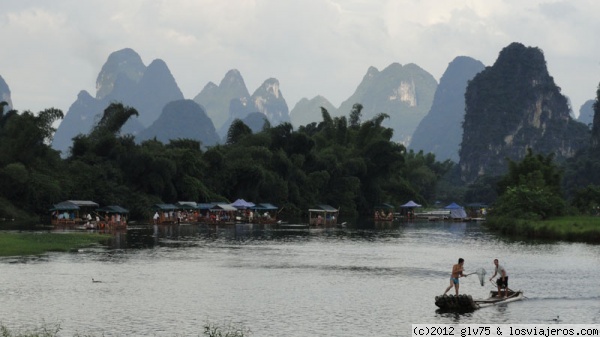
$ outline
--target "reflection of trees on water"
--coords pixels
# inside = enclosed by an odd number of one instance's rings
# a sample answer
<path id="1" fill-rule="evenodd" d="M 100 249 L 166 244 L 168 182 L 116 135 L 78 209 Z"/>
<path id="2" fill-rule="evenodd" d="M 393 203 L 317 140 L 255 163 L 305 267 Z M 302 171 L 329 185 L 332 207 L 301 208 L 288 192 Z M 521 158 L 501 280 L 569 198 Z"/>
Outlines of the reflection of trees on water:
<path id="1" fill-rule="evenodd" d="M 198 225 L 177 224 L 161 225 L 152 225 L 148 224 L 135 226 L 130 226 L 127 230 L 111 232 L 112 236 L 108 243 L 109 248 L 114 249 L 135 249 L 152 248 L 157 246 L 180 247 L 195 244 L 199 241 L 205 241 L 230 240 L 235 241 L 258 240 L 272 240 L 301 237 L 305 237 L 320 234 L 306 228 L 302 229 L 288 228 L 281 228 L 275 224 L 247 224 L 221 225 L 208 224 Z"/>
<path id="2" fill-rule="evenodd" d="M 246 223 L 234 224 L 203 224 L 199 225 L 183 224 L 163 224 L 159 225 L 149 224 L 143 224 L 131 226 L 126 230 L 111 232 L 112 236 L 109 243 L 110 249 L 140 249 L 164 246 L 169 247 L 183 247 L 198 244 L 199 241 L 210 242 L 222 240 L 228 241 L 267 240 L 296 240 L 300 237 L 302 240 L 325 236 L 372 237 L 385 236 L 402 236 L 404 226 L 399 222 L 374 222 L 371 218 L 366 222 L 359 221 L 342 229 L 337 227 L 317 228 L 299 225 L 257 224 Z M 460 230 L 464 231 L 464 227 Z"/>

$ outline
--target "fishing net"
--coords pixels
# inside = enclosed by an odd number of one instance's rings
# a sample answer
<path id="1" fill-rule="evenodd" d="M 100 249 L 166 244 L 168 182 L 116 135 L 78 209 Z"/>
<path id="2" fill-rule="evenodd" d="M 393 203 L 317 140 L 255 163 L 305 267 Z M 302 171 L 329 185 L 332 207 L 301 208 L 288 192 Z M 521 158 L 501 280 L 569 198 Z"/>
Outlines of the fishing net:
<path id="1" fill-rule="evenodd" d="M 475 275 L 476 273 L 478 277 L 480 282 L 481 286 L 484 286 L 485 282 L 485 278 L 486 272 L 484 268 L 478 268 L 474 273 Z"/>
<path id="2" fill-rule="evenodd" d="M 481 286 L 484 286 L 485 282 L 485 278 L 486 272 L 484 268 L 480 268 L 476 270 L 477 271 L 464 275 L 466 276 L 474 274 L 477 274 L 478 277 L 480 282 Z"/>

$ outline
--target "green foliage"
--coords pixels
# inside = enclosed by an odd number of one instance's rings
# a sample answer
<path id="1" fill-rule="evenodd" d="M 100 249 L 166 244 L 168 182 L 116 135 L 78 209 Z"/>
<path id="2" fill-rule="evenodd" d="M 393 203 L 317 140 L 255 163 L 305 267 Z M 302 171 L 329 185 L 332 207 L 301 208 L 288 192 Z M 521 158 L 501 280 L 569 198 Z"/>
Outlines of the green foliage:
<path id="1" fill-rule="evenodd" d="M 469 184 L 464 194 L 464 199 L 470 201 L 477 202 L 481 202 L 487 204 L 492 204 L 497 200 L 498 196 L 498 184 L 502 177 L 496 176 L 481 176 L 471 184 Z"/>
<path id="2" fill-rule="evenodd" d="M 583 214 L 596 215 L 600 215 L 600 187 L 595 185 L 590 185 L 586 187 L 578 190 L 577 190 L 573 199 L 572 204 L 575 207 Z"/>
<path id="3" fill-rule="evenodd" d="M 500 197 L 497 201 L 493 210 L 493 214 L 501 214 L 505 216 L 516 218 L 533 220 L 538 219 L 545 219 L 551 216 L 555 216 L 562 215 L 566 206 L 564 200 L 560 197 L 541 188 L 531 188 L 526 185 L 519 185 L 514 187 L 509 187 Z"/>
<path id="4" fill-rule="evenodd" d="M 120 128 L 138 111 L 114 102 L 106 108 L 101 119 L 91 132 L 74 137 L 69 157 L 63 160 L 47 145 L 53 120 L 62 116 L 61 112 L 50 108 L 36 116 L 30 113 L 6 113 L 0 117 L 0 195 L 16 207 L 44 215 L 52 204 L 67 199 L 93 200 L 103 205 L 118 204 L 130 209 L 131 219 L 147 219 L 150 205 L 161 202 L 173 203 L 179 201 L 211 202 L 244 198 L 257 203 L 268 202 L 285 207 L 286 212 L 298 214 L 319 203 L 326 203 L 343 210 L 342 214 L 351 217 L 361 214 L 371 214 L 374 205 L 384 202 L 399 204 L 411 199 L 424 203 L 434 198 L 436 184 L 452 166 L 451 162 L 438 163 L 432 154 L 407 152 L 404 146 L 391 141 L 393 131 L 382 125 L 389 115 L 379 114 L 365 122 L 361 120 L 362 105 L 355 103 L 349 117 L 333 117 L 322 108 L 323 122 L 310 124 L 295 131 L 290 123 L 284 123 L 273 127 L 268 125 L 255 134 L 241 120 L 236 120 L 229 129 L 227 144 L 210 147 L 203 152 L 199 142 L 187 139 L 176 139 L 165 145 L 154 138 L 137 145 L 131 135 L 120 135 Z"/>
<path id="5" fill-rule="evenodd" d="M 432 153 L 425 154 L 421 151 L 415 154 L 413 150 L 410 150 L 406 155 L 404 172 L 404 176 L 417 191 L 424 201 L 435 199 L 437 185 L 443 176 L 452 169 L 453 165 L 451 161 L 447 160 L 443 162 L 436 162 L 435 157 Z"/>
<path id="6" fill-rule="evenodd" d="M 135 116 L 139 116 L 139 114 L 134 108 L 125 106 L 121 103 L 111 103 L 104 111 L 104 113 L 101 119 L 97 124 L 92 132 L 92 136 L 101 136 L 108 133 L 113 134 L 117 134 L 130 117 Z"/>
<path id="7" fill-rule="evenodd" d="M 564 177 L 562 182 L 562 186 L 568 199 L 572 200 L 577 197 L 580 191 L 585 189 L 589 186 L 600 186 L 600 147 L 596 147 L 590 146 L 590 148 L 580 151 L 566 162 L 564 166 Z M 580 199 L 578 203 L 583 202 Z M 582 198 L 580 194 L 578 198 Z"/>
<path id="8" fill-rule="evenodd" d="M 239 119 L 235 119 L 232 123 L 228 131 L 226 144 L 230 145 L 234 144 L 241 140 L 244 137 L 252 134 L 252 130 L 245 124 Z"/>
<path id="9" fill-rule="evenodd" d="M 350 127 L 357 128 L 360 126 L 362 116 L 362 112 L 363 106 L 357 103 L 352 106 L 352 108 L 350 114 Z"/>
<path id="10" fill-rule="evenodd" d="M 55 130 L 52 125 L 56 120 L 63 117 L 62 111 L 55 109 L 46 109 L 36 115 L 28 111 L 21 114 L 14 110 L 0 114 L 0 198 L 4 198 L 8 203 L 0 209 L 0 213 L 12 218 L 22 213 L 13 209 L 16 208 L 32 214 L 40 214 L 42 209 L 46 209 L 53 196 L 60 195 L 62 190 L 62 182 L 59 176 L 64 167 L 57 151 L 52 150 L 48 145 Z"/>
<path id="11" fill-rule="evenodd" d="M 500 196 L 494 206 L 493 213 L 516 218 L 527 219 L 543 219 L 564 214 L 567 207 L 561 193 L 561 173 L 558 168 L 553 162 L 553 156 L 534 155 L 529 148 L 527 154 L 523 160 L 518 163 L 509 160 L 509 172 L 498 182 L 498 191 Z"/>

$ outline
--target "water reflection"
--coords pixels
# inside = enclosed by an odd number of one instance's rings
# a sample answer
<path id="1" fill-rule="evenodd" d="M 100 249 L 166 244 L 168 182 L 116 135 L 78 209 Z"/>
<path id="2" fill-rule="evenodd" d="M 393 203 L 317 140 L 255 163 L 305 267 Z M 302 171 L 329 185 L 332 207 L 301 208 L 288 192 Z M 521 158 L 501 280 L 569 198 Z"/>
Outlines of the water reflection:
<path id="1" fill-rule="evenodd" d="M 300 229 L 290 228 L 281 228 L 277 225 L 263 224 L 212 225 L 208 224 L 197 225 L 175 224 L 166 225 L 139 224 L 134 226 L 130 226 L 127 230 L 106 232 L 112 236 L 107 246 L 112 249 L 136 249 L 151 248 L 159 246 L 179 247 L 193 245 L 199 240 L 228 240 L 237 241 L 260 240 L 275 240 L 289 238 L 295 239 L 317 235 L 338 235 L 343 232 L 338 232 L 333 228 L 320 229 L 316 228 L 304 228 Z"/>

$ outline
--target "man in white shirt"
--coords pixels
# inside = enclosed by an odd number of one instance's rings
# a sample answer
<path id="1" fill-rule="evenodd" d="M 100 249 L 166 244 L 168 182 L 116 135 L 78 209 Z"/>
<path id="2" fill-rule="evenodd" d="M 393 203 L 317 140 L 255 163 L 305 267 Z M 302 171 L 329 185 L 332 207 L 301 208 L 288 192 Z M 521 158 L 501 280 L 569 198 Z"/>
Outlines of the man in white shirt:
<path id="1" fill-rule="evenodd" d="M 494 259 L 495 271 L 490 280 L 490 281 L 497 275 L 501 276 L 496 280 L 496 282 L 498 289 L 498 296 L 501 297 L 508 297 L 508 275 L 504 267 L 500 265 L 498 259 Z M 502 287 L 504 290 L 504 296 L 501 296 L 501 291 Z"/>

